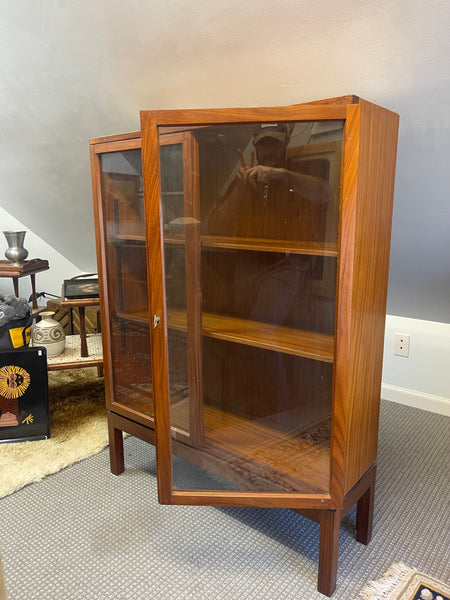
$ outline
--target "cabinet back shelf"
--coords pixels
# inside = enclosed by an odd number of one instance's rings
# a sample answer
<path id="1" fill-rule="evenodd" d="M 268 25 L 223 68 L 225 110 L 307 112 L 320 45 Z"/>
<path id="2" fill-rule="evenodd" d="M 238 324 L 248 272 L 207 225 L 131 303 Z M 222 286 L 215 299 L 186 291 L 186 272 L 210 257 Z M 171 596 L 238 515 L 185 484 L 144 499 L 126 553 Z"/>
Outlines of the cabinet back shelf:
<path id="1" fill-rule="evenodd" d="M 208 313 L 202 313 L 202 334 L 208 337 L 271 350 L 329 363 L 333 362 L 334 341 L 333 336 L 307 331 L 302 331 L 281 326 Z M 186 310 L 176 308 L 170 308 L 168 314 L 168 329 L 187 332 Z M 148 314 L 144 310 L 134 312 L 120 312 L 115 315 L 121 319 L 148 324 L 150 320 Z"/>
<path id="2" fill-rule="evenodd" d="M 314 256 L 322 256 L 337 257 L 337 244 L 328 242 L 320 242 L 270 239 L 251 238 L 216 236 L 201 236 L 201 243 L 203 247 L 221 248 L 228 249 L 238 249 L 265 252 L 313 255 Z"/>
<path id="3" fill-rule="evenodd" d="M 202 334 L 209 337 L 284 353 L 329 363 L 333 363 L 334 343 L 334 336 L 308 331 L 303 331 L 287 327 L 227 316 L 208 313 L 202 313 Z M 168 328 L 183 331 L 187 330 L 185 310 L 176 308 L 168 308 Z"/>
<path id="4" fill-rule="evenodd" d="M 117 312 L 116 314 L 117 318 L 130 321 L 149 324 L 150 320 L 149 317 L 148 312 L 144 311 L 136 311 L 132 312 Z"/>
<path id="5" fill-rule="evenodd" d="M 117 244 L 130 242 L 139 243 L 144 245 L 146 240 L 144 235 L 120 234 L 114 234 L 108 236 L 108 242 L 115 243 Z"/>
<path id="6" fill-rule="evenodd" d="M 338 257 L 337 243 L 288 240 L 265 239 L 255 238 L 247 238 L 227 236 L 219 236 L 201 235 L 200 240 L 202 248 L 220 248 L 233 250 L 234 249 L 267 252 L 312 255 L 310 256 L 317 256 Z M 185 237 L 183 234 L 167 233 L 164 236 L 164 242 L 168 245 L 182 245 L 185 241 Z"/>

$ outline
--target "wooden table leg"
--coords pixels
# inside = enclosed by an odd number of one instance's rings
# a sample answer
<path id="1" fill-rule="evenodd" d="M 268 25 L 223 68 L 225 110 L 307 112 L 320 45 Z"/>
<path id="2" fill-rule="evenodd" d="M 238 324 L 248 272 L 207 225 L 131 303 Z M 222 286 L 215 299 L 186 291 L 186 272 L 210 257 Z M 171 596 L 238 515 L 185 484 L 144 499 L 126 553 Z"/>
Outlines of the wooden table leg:
<path id="1" fill-rule="evenodd" d="M 32 293 L 32 308 L 37 310 L 38 306 L 38 305 L 36 293 L 35 274 L 31 274 L 30 277 L 31 281 Z"/>
<path id="2" fill-rule="evenodd" d="M 122 431 L 114 427 L 112 420 L 108 414 L 108 428 L 109 440 L 110 464 L 111 472 L 115 475 L 119 475 L 124 472 L 124 459 L 123 436 Z"/>
<path id="3" fill-rule="evenodd" d="M 19 288 L 18 277 L 12 277 L 13 281 L 14 293 L 17 298 L 19 297 Z"/>
<path id="4" fill-rule="evenodd" d="M 319 563 L 318 586 L 318 591 L 327 596 L 331 596 L 336 588 L 338 558 L 339 536 L 339 530 L 341 518 L 341 510 L 322 510 L 320 517 Z"/>
<path id="5" fill-rule="evenodd" d="M 89 355 L 88 352 L 86 335 L 85 312 L 85 306 L 79 306 L 79 313 L 80 329 L 81 351 L 81 356 L 86 357 Z"/>

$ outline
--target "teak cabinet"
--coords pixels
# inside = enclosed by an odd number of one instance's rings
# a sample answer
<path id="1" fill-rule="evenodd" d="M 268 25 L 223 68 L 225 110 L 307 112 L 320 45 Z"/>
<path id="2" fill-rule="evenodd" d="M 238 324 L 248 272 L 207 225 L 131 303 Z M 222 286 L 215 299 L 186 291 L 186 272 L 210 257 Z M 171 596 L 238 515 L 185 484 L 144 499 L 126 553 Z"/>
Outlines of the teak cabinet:
<path id="1" fill-rule="evenodd" d="M 320 522 L 319 591 L 331 596 L 336 582 L 339 523 L 357 502 L 356 540 L 367 544 L 371 534 L 392 208 L 398 123 L 398 115 L 357 97 L 348 96 L 312 103 L 278 108 L 151 111 L 141 112 L 141 133 L 91 140 L 92 171 L 102 309 L 105 372 L 112 472 L 119 474 L 124 470 L 122 431 L 156 444 L 159 499 L 161 503 L 286 507 Z"/>

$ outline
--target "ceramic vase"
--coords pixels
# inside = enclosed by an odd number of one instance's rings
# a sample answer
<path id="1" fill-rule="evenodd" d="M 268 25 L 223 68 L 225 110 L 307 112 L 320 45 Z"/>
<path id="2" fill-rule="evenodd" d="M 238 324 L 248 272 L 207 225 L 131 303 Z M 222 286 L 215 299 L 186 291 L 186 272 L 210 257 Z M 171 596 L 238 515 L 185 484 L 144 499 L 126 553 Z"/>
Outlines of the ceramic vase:
<path id="1" fill-rule="evenodd" d="M 64 330 L 61 324 L 57 321 L 51 318 L 55 313 L 51 311 L 40 312 L 41 320 L 33 327 L 32 334 L 32 346 L 42 346 L 46 348 L 48 358 L 57 356 L 64 351 L 66 342 Z"/>
<path id="2" fill-rule="evenodd" d="M 28 251 L 23 246 L 26 231 L 3 231 L 4 234 L 8 243 L 8 247 L 5 253 L 6 258 L 15 266 L 19 266 L 23 264 L 28 255 Z"/>

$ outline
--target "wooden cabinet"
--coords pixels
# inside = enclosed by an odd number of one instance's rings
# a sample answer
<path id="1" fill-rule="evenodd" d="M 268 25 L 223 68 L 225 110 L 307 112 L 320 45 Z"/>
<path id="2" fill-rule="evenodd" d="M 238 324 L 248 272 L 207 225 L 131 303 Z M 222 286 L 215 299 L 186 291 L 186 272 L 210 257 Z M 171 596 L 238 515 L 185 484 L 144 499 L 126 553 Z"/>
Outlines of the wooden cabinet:
<path id="1" fill-rule="evenodd" d="M 98 257 L 101 287 L 111 466 L 116 475 L 124 470 L 122 430 L 156 444 L 159 499 L 161 503 L 283 507 L 296 510 L 320 522 L 319 590 L 330 596 L 335 588 L 339 522 L 357 502 L 357 540 L 369 542 L 372 519 L 390 235 L 398 121 L 396 114 L 356 97 L 351 96 L 279 108 L 154 111 L 141 112 L 141 134 L 91 140 Z"/>

